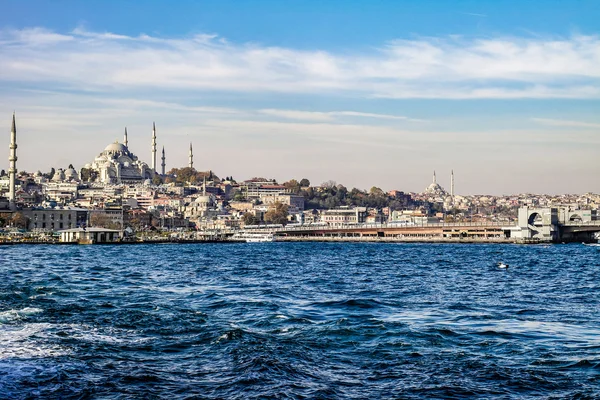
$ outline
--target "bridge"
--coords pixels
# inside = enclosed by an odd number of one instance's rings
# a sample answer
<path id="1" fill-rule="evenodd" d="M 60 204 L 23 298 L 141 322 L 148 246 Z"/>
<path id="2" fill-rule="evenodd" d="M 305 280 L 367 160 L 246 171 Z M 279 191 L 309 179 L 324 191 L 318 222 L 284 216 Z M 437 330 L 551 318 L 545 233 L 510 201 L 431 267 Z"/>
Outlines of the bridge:
<path id="1" fill-rule="evenodd" d="M 293 224 L 285 226 L 279 225 L 248 226 L 243 231 L 276 235 L 280 240 L 289 241 L 317 240 L 342 241 L 417 241 L 456 242 L 499 242 L 520 243 L 565 242 L 569 241 L 586 242 L 596 241 L 600 231 L 600 221 L 593 210 L 571 210 L 555 208 L 535 208 L 521 207 L 519 212 L 517 221 L 410 224 L 393 222 L 378 224 L 342 224 L 334 225 L 323 223 L 299 225 Z M 231 231 L 224 234 L 233 235 L 235 231 Z"/>

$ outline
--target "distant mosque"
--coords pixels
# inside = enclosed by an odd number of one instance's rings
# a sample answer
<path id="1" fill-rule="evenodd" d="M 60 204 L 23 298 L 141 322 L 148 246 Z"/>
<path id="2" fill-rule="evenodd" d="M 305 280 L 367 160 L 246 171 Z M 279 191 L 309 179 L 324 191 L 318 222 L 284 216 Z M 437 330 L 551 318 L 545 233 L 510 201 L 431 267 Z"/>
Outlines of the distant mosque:
<path id="1" fill-rule="evenodd" d="M 448 195 L 446 191 L 442 186 L 437 183 L 436 174 L 434 170 L 433 175 L 433 180 L 431 184 L 425 189 L 423 193 L 426 194 L 435 196 L 444 197 Z M 451 175 L 451 189 L 450 196 L 454 196 L 454 174 L 452 170 Z"/>
<path id="2" fill-rule="evenodd" d="M 100 182 L 106 184 L 129 184 L 142 183 L 153 178 L 159 174 L 156 169 L 157 165 L 156 127 L 153 122 L 151 150 L 151 155 L 152 165 L 150 166 L 141 160 L 129 150 L 128 145 L 127 128 L 125 128 L 123 143 L 116 141 L 110 144 L 95 158 L 93 162 L 85 165 L 83 170 L 88 170 L 88 179 L 96 182 Z M 163 146 L 161 161 L 161 171 L 160 175 L 165 176 L 166 164 L 165 150 Z M 191 144 L 190 143 L 189 166 L 193 168 L 193 157 Z M 90 171 L 94 173 L 89 174 Z"/>

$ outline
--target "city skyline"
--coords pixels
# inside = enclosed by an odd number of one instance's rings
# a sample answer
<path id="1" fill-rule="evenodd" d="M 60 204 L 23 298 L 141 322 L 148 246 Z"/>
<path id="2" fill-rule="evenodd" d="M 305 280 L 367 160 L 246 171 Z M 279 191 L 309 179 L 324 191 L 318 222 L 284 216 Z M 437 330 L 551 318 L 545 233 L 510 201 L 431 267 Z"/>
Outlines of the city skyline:
<path id="1" fill-rule="evenodd" d="M 102 148 L 120 138 L 126 125 L 131 149 L 150 165 L 151 121 L 157 122 L 157 145 L 167 150 L 167 170 L 187 165 L 190 141 L 195 147 L 194 167 L 242 179 L 261 176 L 282 181 L 307 177 L 314 185 L 329 179 L 359 189 L 374 186 L 420 193 L 436 169 L 442 185 L 449 190 L 451 169 L 456 173 L 456 194 L 567 193 L 599 192 L 597 155 L 600 148 L 598 108 L 600 96 L 600 40 L 593 21 L 600 9 L 590 1 L 571 6 L 554 2 L 544 10 L 521 5 L 519 16 L 512 12 L 509 2 L 500 7 L 492 2 L 456 2 L 452 8 L 438 1 L 420 5 L 403 1 L 406 11 L 393 2 L 383 2 L 380 8 L 314 4 L 315 12 L 279 9 L 274 2 L 259 2 L 251 13 L 246 5 L 206 2 L 196 9 L 198 21 L 183 17 L 179 25 L 171 19 L 182 14 L 183 5 L 174 5 L 169 22 L 152 13 L 161 2 L 149 2 L 145 11 L 136 5 L 113 16 L 92 17 L 102 7 L 65 2 L 51 12 L 42 2 L 7 2 L 0 24 L 1 114 L 6 116 L 0 147 L 8 149 L 11 114 L 16 109 L 19 132 L 19 170 L 33 171 L 88 163 Z M 57 13 L 72 5 L 73 12 L 62 17 L 42 19 L 43 13 Z M 297 17 L 297 31 L 279 28 L 293 15 Z M 127 25 L 124 20 L 136 13 L 149 17 Z M 547 25 L 527 17 L 542 13 Z M 411 15 L 422 22 L 422 27 L 409 22 Z M 8 170 L 8 158 L 3 156 L 2 169 Z M 355 33 L 343 25 L 352 20 Z M 398 17 L 395 25 L 384 11 Z"/>

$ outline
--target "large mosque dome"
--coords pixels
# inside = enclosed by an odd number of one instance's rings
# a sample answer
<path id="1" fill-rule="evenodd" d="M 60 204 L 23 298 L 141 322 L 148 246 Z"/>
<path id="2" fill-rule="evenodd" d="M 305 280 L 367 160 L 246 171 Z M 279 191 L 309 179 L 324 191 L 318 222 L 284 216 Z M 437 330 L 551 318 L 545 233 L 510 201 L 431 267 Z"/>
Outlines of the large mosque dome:
<path id="1" fill-rule="evenodd" d="M 110 144 L 95 158 L 94 162 L 85 167 L 97 171 L 97 178 L 100 182 L 117 184 L 126 183 L 142 183 L 146 180 L 154 178 L 154 171 L 145 163 L 139 160 L 129 149 L 127 145 L 116 141 Z"/>
<path id="2" fill-rule="evenodd" d="M 110 144 L 105 148 L 103 153 L 129 153 L 129 150 L 124 144 L 116 142 Z"/>

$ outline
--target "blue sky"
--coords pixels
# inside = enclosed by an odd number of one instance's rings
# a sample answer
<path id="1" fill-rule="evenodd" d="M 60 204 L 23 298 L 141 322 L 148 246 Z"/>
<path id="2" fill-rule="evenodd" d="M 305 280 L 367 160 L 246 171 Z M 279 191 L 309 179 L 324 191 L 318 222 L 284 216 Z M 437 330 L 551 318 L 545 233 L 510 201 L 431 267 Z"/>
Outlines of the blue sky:
<path id="1" fill-rule="evenodd" d="M 195 142 L 197 167 L 240 178 L 267 176 L 283 180 L 307 177 L 314 183 L 331 179 L 350 186 L 421 191 L 428 183 L 433 169 L 437 169 L 440 184 L 448 186 L 450 169 L 455 169 L 457 193 L 577 192 L 600 191 L 599 164 L 594 162 L 600 149 L 600 43 L 598 28 L 600 1 L 321 1 L 3 1 L 0 22 L 0 110 L 9 122 L 12 109 L 19 116 L 19 168 L 29 170 L 63 167 L 71 163 L 81 167 L 120 135 L 127 124 L 132 151 L 149 161 L 150 123 L 156 119 L 160 144 L 166 147 L 168 168 L 185 165 L 187 142 Z M 0 142 L 7 147 L 8 134 Z"/>

